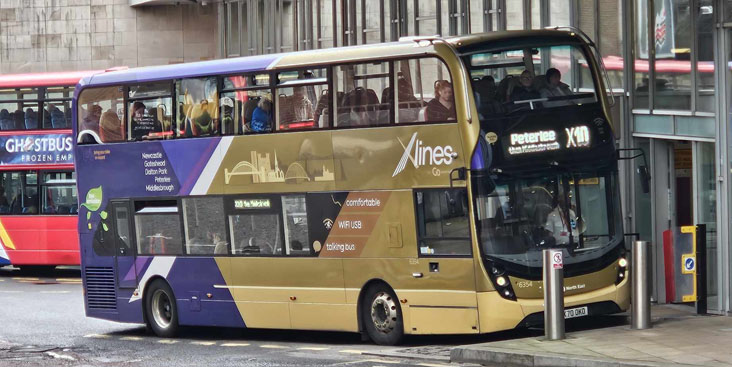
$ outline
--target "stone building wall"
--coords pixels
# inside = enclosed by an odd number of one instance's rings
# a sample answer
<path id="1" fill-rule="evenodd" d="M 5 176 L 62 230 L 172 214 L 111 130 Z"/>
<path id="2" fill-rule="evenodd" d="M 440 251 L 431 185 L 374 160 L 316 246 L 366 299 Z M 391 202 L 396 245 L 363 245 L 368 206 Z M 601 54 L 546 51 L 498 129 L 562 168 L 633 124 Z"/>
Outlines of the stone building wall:
<path id="1" fill-rule="evenodd" d="M 220 58 L 219 32 L 217 6 L 177 5 L 130 8 L 129 0 L 0 0 L 0 73 L 9 73 L 84 70 L 124 66 L 132 67 L 187 62 Z"/>

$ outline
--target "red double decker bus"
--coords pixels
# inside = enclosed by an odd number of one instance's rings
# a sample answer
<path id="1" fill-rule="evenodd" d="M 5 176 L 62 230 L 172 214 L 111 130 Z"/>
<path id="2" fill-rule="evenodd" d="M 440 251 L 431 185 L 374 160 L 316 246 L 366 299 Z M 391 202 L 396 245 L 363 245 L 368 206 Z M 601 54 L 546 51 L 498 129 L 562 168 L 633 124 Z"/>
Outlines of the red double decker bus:
<path id="1" fill-rule="evenodd" d="M 0 75 L 0 266 L 11 265 L 24 268 L 49 269 L 59 265 L 76 265 L 80 264 L 77 228 L 78 205 L 73 160 L 71 120 L 71 102 L 75 87 L 81 78 L 97 73 L 93 71 Z"/>

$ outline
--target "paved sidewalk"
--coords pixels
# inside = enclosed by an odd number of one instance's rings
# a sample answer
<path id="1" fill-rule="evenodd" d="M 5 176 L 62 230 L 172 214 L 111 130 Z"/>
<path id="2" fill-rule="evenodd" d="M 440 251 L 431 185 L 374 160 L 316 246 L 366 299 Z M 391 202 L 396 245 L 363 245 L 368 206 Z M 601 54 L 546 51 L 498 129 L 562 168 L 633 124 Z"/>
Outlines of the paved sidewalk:
<path id="1" fill-rule="evenodd" d="M 631 330 L 628 325 L 567 333 L 567 339 L 559 341 L 547 341 L 540 337 L 509 340 L 456 347 L 451 352 L 451 361 L 463 363 L 476 363 L 503 366 L 575 366 L 579 367 L 666 366 L 698 366 L 711 367 L 732 366 L 732 317 L 722 316 L 697 316 L 682 306 L 654 306 L 652 310 L 653 328 L 645 330 Z"/>

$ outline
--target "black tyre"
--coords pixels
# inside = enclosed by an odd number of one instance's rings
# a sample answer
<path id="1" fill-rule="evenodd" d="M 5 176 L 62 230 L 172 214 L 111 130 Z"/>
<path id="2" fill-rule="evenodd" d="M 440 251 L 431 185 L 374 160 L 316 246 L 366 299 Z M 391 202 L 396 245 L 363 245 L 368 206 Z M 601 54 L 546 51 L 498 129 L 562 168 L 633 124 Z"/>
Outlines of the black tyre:
<path id="1" fill-rule="evenodd" d="M 373 342 L 380 345 L 395 345 L 400 343 L 403 338 L 404 334 L 403 318 L 399 301 L 392 290 L 387 286 L 383 284 L 376 284 L 367 289 L 361 305 L 363 325 L 368 335 Z"/>
<path id="2" fill-rule="evenodd" d="M 161 279 L 155 279 L 148 287 L 145 293 L 145 317 L 147 325 L 153 332 L 156 336 L 169 338 L 175 336 L 178 330 L 178 320 L 177 307 L 173 292 L 169 285 Z"/>

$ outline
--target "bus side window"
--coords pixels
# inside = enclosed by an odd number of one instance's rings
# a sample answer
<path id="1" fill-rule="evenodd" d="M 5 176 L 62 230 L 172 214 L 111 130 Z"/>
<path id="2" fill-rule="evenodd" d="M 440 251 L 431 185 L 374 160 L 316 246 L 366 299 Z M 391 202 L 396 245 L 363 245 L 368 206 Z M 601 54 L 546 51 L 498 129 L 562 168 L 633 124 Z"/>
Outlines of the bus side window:
<path id="1" fill-rule="evenodd" d="M 125 140 L 126 132 L 126 126 L 124 123 L 124 109 L 122 87 L 87 88 L 82 91 L 78 101 L 77 122 L 77 128 L 78 132 L 77 141 L 78 144 L 87 144 L 120 142 Z"/>
<path id="2" fill-rule="evenodd" d="M 282 242 L 280 219 L 280 215 L 269 212 L 262 213 L 250 213 L 234 214 L 229 216 L 229 225 L 234 255 L 253 256 L 268 256 L 277 255 L 282 253 Z"/>
<path id="3" fill-rule="evenodd" d="M 165 201 L 156 201 L 136 202 L 135 224 L 137 243 L 137 253 L 143 255 L 179 255 L 183 253 L 182 238 L 180 230 L 181 225 L 178 210 L 177 202 L 172 200 Z"/>
<path id="4" fill-rule="evenodd" d="M 467 193 L 465 189 L 435 189 L 416 192 L 419 252 L 420 256 L 441 255 L 466 256 L 471 254 L 467 198 Z"/>
<path id="5" fill-rule="evenodd" d="M 398 106 L 397 115 L 397 123 L 434 122 L 447 122 L 456 120 L 456 114 L 451 79 L 448 69 L 442 61 L 433 57 L 397 61 L 397 77 L 396 90 Z M 381 99 L 393 98 L 393 92 L 389 89 Z"/>
<path id="6" fill-rule="evenodd" d="M 184 217 L 185 241 L 186 254 L 201 255 L 225 255 L 229 253 L 228 246 L 226 239 L 223 210 L 223 198 L 219 197 L 203 197 L 199 198 L 183 198 L 182 205 Z"/>
<path id="7" fill-rule="evenodd" d="M 216 78 L 194 78 L 181 80 L 176 83 L 177 107 L 178 108 L 176 136 L 183 136 L 188 137 L 218 135 L 220 130 L 219 107 L 218 108 L 219 100 Z"/>
<path id="8" fill-rule="evenodd" d="M 353 65 L 342 65 L 335 68 L 335 84 L 338 92 L 335 127 L 342 127 L 373 126 L 386 125 L 392 122 L 390 117 L 393 106 L 393 98 L 382 98 L 390 89 L 390 64 L 387 62 Z"/>
<path id="9" fill-rule="evenodd" d="M 276 123 L 276 130 L 281 131 L 310 129 L 326 127 L 327 123 L 324 119 L 325 115 L 318 115 L 317 122 L 315 112 L 321 98 L 328 98 L 328 88 L 325 69 L 315 69 L 313 70 L 304 70 L 283 72 L 278 74 L 278 85 L 275 93 Z M 256 132 L 255 126 L 252 124 L 252 130 Z"/>
<path id="10" fill-rule="evenodd" d="M 285 237 L 286 249 L 286 254 L 292 256 L 307 255 L 311 254 L 309 247 L 308 227 L 305 195 L 291 195 L 282 197 L 282 204 L 284 216 Z"/>

